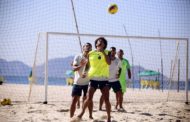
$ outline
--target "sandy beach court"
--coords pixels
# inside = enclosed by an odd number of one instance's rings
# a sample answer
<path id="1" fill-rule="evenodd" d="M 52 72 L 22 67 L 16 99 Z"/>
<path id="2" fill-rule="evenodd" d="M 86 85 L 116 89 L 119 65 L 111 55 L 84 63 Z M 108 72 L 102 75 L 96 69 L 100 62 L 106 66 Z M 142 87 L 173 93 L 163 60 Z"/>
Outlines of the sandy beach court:
<path id="1" fill-rule="evenodd" d="M 43 86 L 34 86 L 32 90 L 33 91 L 31 97 L 31 102 L 26 102 L 28 97 L 29 87 L 28 85 L 19 85 L 5 84 L 0 87 L 0 99 L 7 98 L 11 98 L 13 104 L 9 106 L 0 106 L 0 122 L 69 122 L 76 119 L 75 118 L 81 109 L 77 109 L 75 113 L 75 117 L 70 119 L 69 114 L 69 109 L 71 102 L 71 92 L 72 86 L 48 86 L 48 104 L 43 104 L 44 96 L 44 90 Z M 169 91 L 169 101 L 167 102 L 166 100 L 168 92 L 166 91 L 163 92 L 159 90 L 153 90 L 149 89 L 147 90 L 131 89 L 127 89 L 127 92 L 124 97 L 124 105 L 125 111 L 119 111 L 114 109 L 115 101 L 115 96 L 111 89 L 110 94 L 110 99 L 112 106 L 112 110 L 111 114 L 112 118 L 112 122 L 153 122 L 157 121 L 170 122 L 190 122 L 190 105 L 184 104 L 185 94 L 181 90 L 179 93 L 175 91 Z M 96 91 L 94 98 L 94 104 L 93 115 L 94 119 L 92 120 L 88 118 L 88 109 L 84 116 L 80 121 L 83 122 L 102 122 L 106 121 L 106 114 L 105 107 L 102 112 L 98 110 L 99 103 L 98 103 L 100 96 L 100 91 Z"/>

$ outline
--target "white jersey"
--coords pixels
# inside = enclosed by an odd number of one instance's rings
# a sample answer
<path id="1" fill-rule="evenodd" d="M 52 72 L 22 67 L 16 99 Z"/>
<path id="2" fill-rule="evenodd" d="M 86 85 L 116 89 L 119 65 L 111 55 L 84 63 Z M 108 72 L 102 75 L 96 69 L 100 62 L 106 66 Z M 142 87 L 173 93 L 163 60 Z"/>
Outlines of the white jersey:
<path id="1" fill-rule="evenodd" d="M 121 68 L 121 61 L 117 58 L 113 59 L 115 60 L 111 60 L 111 63 L 109 67 L 109 82 L 114 82 L 119 80 L 119 78 L 116 78 L 116 75 L 119 74 L 119 68 Z"/>
<path id="2" fill-rule="evenodd" d="M 74 84 L 79 85 L 88 85 L 89 83 L 89 79 L 87 77 L 83 78 L 82 79 L 82 74 L 85 67 L 84 65 L 83 67 L 82 67 L 77 71 L 74 72 Z M 82 54 L 78 54 L 80 55 L 76 55 L 73 62 L 73 65 L 80 65 L 81 60 L 85 58 Z"/>

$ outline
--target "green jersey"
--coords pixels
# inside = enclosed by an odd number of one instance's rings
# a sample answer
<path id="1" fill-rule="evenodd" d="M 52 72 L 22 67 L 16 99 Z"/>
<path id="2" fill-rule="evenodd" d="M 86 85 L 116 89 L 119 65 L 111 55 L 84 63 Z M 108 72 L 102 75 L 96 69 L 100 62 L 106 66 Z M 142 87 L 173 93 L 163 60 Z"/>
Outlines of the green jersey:
<path id="1" fill-rule="evenodd" d="M 130 65 L 128 61 L 128 60 L 123 58 L 121 61 L 121 73 L 119 79 L 122 89 L 122 93 L 126 92 L 126 74 L 128 69 L 130 69 Z"/>

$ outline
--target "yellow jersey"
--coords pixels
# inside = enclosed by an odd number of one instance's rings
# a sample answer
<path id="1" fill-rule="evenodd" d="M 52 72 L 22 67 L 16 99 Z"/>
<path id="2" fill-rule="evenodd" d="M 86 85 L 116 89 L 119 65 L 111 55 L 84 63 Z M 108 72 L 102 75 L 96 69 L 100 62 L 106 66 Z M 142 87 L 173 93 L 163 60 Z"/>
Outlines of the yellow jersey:
<path id="1" fill-rule="evenodd" d="M 108 78 L 109 76 L 109 66 L 106 61 L 104 54 L 101 52 L 99 52 L 95 50 L 94 50 L 90 52 L 89 53 L 89 60 L 90 68 L 88 72 L 88 75 L 90 79 L 93 78 Z M 109 51 L 105 50 L 106 55 L 109 53 L 107 52 Z"/>

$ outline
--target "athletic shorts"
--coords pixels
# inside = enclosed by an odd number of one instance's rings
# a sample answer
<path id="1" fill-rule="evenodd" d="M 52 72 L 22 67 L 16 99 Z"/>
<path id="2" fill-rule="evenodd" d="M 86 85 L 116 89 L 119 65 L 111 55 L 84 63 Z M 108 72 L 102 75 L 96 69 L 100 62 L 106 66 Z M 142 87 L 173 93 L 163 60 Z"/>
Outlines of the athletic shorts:
<path id="1" fill-rule="evenodd" d="M 121 88 L 120 82 L 118 81 L 114 82 L 108 82 L 109 89 L 110 88 L 112 88 L 115 93 L 119 91 L 122 91 Z"/>
<path id="2" fill-rule="evenodd" d="M 88 89 L 88 85 L 78 85 L 74 84 L 72 90 L 72 96 L 81 96 L 83 90 L 83 96 L 86 96 Z"/>
<path id="3" fill-rule="evenodd" d="M 92 88 L 97 89 L 99 88 L 100 90 L 104 88 L 104 87 L 108 85 L 108 81 L 102 81 L 90 80 L 90 87 L 94 87 Z"/>

